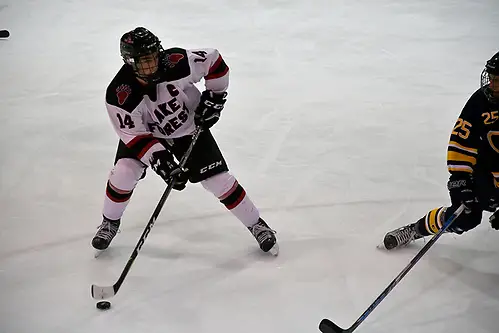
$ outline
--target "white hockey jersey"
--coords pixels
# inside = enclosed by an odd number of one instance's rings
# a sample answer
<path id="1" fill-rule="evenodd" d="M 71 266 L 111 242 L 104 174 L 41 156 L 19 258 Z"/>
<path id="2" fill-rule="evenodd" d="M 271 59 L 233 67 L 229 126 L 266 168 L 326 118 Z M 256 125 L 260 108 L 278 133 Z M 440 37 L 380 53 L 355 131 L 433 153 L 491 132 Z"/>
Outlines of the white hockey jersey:
<path id="1" fill-rule="evenodd" d="M 200 93 L 195 84 L 205 79 L 205 89 L 217 92 L 223 92 L 227 90 L 229 82 L 229 69 L 222 57 L 216 49 L 203 49 L 187 50 L 180 48 L 173 48 L 162 51 L 159 59 L 161 75 L 161 80 L 155 85 L 145 87 L 138 82 L 131 67 L 127 65 L 123 65 L 108 87 L 106 94 L 106 107 L 111 121 L 115 130 L 120 138 L 144 164 L 150 166 L 150 157 L 153 152 L 166 149 L 156 138 L 172 139 L 192 134 L 195 130 L 194 119 L 194 111 L 199 103 Z"/>

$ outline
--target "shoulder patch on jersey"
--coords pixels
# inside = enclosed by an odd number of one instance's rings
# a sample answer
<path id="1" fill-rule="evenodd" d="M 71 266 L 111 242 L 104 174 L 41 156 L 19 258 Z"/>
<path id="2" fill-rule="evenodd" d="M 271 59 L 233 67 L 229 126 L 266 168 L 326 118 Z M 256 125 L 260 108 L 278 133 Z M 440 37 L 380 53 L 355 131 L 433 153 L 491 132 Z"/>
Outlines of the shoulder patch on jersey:
<path id="1" fill-rule="evenodd" d="M 117 100 L 119 105 L 123 105 L 126 101 L 128 97 L 131 93 L 132 91 L 130 86 L 126 84 L 120 84 L 116 90 Z"/>
<path id="2" fill-rule="evenodd" d="M 176 48 L 170 48 L 163 51 L 161 57 L 161 62 L 162 68 L 164 72 L 164 80 L 169 81 L 173 81 L 181 79 L 189 76 L 191 72 L 188 59 L 186 50 L 185 49 L 174 47 Z"/>
<path id="3" fill-rule="evenodd" d="M 486 96 L 482 90 L 479 87 L 468 99 L 463 109 L 461 117 L 468 118 L 466 117 L 472 118 L 481 116 L 482 113 L 490 109 L 491 106 Z"/>
<path id="4" fill-rule="evenodd" d="M 135 78 L 133 71 L 128 65 L 123 65 L 123 66 L 113 79 L 109 85 L 106 92 L 106 103 L 116 106 L 131 113 L 143 99 L 143 89 Z"/>
<path id="5" fill-rule="evenodd" d="M 181 60 L 185 57 L 184 56 L 182 53 L 171 53 L 166 55 L 166 65 L 170 68 L 172 68 L 176 66 L 179 62 Z"/>

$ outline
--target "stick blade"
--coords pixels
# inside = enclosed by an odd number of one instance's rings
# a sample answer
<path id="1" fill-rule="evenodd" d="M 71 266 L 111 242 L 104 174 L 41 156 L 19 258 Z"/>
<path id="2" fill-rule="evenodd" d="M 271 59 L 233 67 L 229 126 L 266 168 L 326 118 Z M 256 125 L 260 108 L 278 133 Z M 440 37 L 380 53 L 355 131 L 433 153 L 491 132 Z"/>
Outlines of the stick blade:
<path id="1" fill-rule="evenodd" d="M 347 332 L 347 331 L 341 328 L 328 319 L 324 319 L 320 322 L 319 326 L 319 330 L 323 333 L 340 333 Z"/>
<path id="2" fill-rule="evenodd" d="M 108 286 L 104 287 L 93 285 L 91 287 L 91 294 L 93 298 L 99 300 L 108 299 L 114 296 L 115 296 L 116 293 L 113 286 Z"/>

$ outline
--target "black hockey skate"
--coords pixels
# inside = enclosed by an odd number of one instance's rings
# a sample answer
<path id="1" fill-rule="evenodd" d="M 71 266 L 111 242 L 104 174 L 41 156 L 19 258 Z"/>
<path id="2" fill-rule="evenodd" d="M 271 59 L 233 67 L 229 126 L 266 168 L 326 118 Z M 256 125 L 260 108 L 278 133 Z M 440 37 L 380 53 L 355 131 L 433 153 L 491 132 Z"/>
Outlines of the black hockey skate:
<path id="1" fill-rule="evenodd" d="M 261 250 L 265 252 L 269 252 L 274 255 L 278 255 L 279 249 L 275 235 L 276 232 L 270 228 L 262 218 L 259 218 L 258 222 L 254 225 L 252 227 L 248 227 L 248 229 L 253 235 L 257 241 L 259 245 Z"/>
<path id="2" fill-rule="evenodd" d="M 112 240 L 118 232 L 120 225 L 120 220 L 110 220 L 104 217 L 102 224 L 97 228 L 99 229 L 96 234 L 92 240 L 92 245 L 95 249 L 100 250 L 104 250 L 108 248 Z"/>
<path id="3" fill-rule="evenodd" d="M 415 227 L 417 225 L 414 223 L 399 228 L 389 232 L 385 235 L 384 240 L 384 245 L 387 250 L 391 250 L 408 244 L 414 240 L 425 237 L 418 233 Z"/>

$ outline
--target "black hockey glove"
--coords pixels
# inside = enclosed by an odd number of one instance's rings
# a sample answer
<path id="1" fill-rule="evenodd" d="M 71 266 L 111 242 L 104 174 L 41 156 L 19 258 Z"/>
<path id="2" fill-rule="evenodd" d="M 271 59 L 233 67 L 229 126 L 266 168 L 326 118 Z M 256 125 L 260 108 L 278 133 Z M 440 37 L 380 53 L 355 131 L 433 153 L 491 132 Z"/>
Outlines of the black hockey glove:
<path id="1" fill-rule="evenodd" d="M 492 228 L 496 230 L 499 230 L 499 210 L 497 210 L 490 216 L 489 221 L 491 225 Z"/>
<path id="2" fill-rule="evenodd" d="M 172 154 L 167 150 L 162 150 L 153 153 L 151 157 L 151 168 L 160 176 L 166 181 L 169 181 L 170 177 L 173 177 L 174 182 L 173 189 L 180 191 L 184 189 L 188 180 L 188 175 L 186 171 L 181 169 L 179 165 L 175 161 Z"/>
<path id="3" fill-rule="evenodd" d="M 478 208 L 478 202 L 474 190 L 474 186 L 472 177 L 467 173 L 456 173 L 451 176 L 448 182 L 447 187 L 449 191 L 451 199 L 453 205 L 459 205 L 462 203 L 467 207 L 465 213 L 469 213 L 470 211 Z"/>
<path id="4" fill-rule="evenodd" d="M 217 93 L 207 90 L 202 93 L 199 104 L 195 111 L 195 123 L 196 125 L 206 129 L 210 128 L 219 120 L 220 114 L 224 107 L 226 100 L 227 92 Z"/>
<path id="5" fill-rule="evenodd" d="M 499 201 L 494 197 L 490 197 L 488 203 L 488 207 L 483 209 L 493 213 L 489 218 L 489 222 L 490 222 L 492 228 L 496 230 L 499 230 L 499 210 L 496 211 L 497 208 L 499 208 Z"/>

